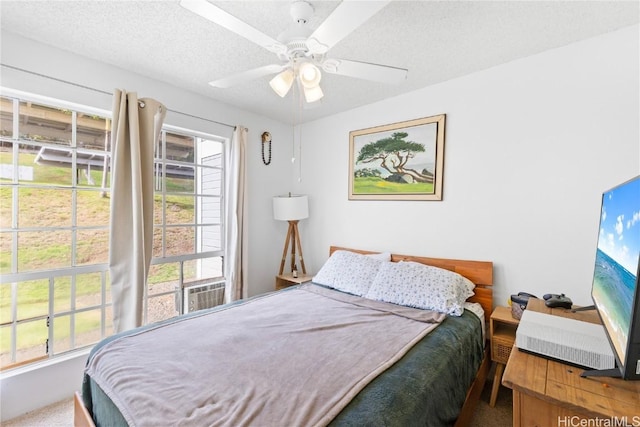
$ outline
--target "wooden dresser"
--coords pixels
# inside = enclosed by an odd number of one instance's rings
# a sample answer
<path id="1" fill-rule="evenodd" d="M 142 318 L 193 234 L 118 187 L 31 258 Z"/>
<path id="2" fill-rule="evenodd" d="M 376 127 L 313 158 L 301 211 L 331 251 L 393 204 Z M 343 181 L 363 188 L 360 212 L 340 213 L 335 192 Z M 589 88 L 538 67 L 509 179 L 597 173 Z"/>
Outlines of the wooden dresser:
<path id="1" fill-rule="evenodd" d="M 625 381 L 608 377 L 581 378 L 582 369 L 519 351 L 515 347 L 509 357 L 501 383 L 513 390 L 513 426 L 562 426 L 621 425 L 640 426 L 640 381 Z M 589 311 L 574 313 L 564 309 L 548 309 L 541 299 L 529 299 L 527 309 L 599 324 L 599 319 L 596 311 Z"/>

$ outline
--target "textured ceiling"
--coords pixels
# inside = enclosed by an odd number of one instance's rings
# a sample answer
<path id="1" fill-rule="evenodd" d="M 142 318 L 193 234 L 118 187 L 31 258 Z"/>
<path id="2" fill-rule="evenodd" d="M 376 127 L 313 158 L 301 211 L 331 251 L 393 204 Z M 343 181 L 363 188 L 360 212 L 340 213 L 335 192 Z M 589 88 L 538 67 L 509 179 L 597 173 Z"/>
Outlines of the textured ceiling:
<path id="1" fill-rule="evenodd" d="M 313 108 L 303 110 L 302 121 L 309 121 L 390 97 L 638 23 L 640 16 L 638 1 L 394 1 L 331 49 L 328 57 L 389 65 L 409 69 L 407 80 L 399 85 L 390 86 L 342 76 L 324 74 L 321 84 L 326 97 Z M 246 110 L 287 123 L 293 123 L 297 103 L 291 93 L 285 98 L 278 97 L 268 86 L 269 76 L 227 89 L 212 88 L 207 82 L 247 70 L 279 62 L 274 54 L 180 7 L 178 0 L 166 1 L 19 1 L 1 0 L 1 29 L 156 79 Z M 292 24 L 288 1 L 211 1 L 216 5 L 274 38 Z M 311 0 L 316 12 L 309 25 L 315 29 L 340 2 Z"/>

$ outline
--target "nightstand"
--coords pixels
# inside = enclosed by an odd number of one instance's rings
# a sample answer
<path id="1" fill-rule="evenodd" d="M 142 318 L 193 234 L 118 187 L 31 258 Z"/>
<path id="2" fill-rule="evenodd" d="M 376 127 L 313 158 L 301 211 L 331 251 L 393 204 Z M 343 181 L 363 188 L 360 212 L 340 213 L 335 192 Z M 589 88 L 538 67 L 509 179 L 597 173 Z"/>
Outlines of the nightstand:
<path id="1" fill-rule="evenodd" d="M 490 400 L 490 406 L 494 407 L 505 366 L 508 360 L 515 341 L 516 331 L 519 321 L 512 316 L 511 312 L 511 308 L 499 306 L 495 308 L 490 318 L 491 359 L 496 363 L 496 368 Z"/>
<path id="2" fill-rule="evenodd" d="M 299 274 L 297 278 L 294 278 L 291 273 L 285 273 L 287 274 L 277 275 L 275 281 L 275 286 L 276 290 L 280 290 L 288 287 L 304 283 L 311 281 L 313 276 L 309 275 L 305 275 Z"/>

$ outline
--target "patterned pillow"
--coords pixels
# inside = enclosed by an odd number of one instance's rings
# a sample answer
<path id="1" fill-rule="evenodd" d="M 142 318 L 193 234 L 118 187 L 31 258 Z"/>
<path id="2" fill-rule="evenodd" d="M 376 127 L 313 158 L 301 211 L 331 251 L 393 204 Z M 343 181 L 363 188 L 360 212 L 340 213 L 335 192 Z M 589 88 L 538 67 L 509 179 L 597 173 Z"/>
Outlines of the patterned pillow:
<path id="1" fill-rule="evenodd" d="M 447 270 L 412 262 L 403 262 L 401 263 L 386 263 L 382 264 L 374 281 L 365 297 L 371 299 L 407 306 L 424 309 L 428 309 L 460 317 L 464 311 L 464 304 L 468 292 L 466 284 L 462 281 L 460 276 Z"/>
<path id="2" fill-rule="evenodd" d="M 368 291 L 376 276 L 381 265 L 387 263 L 383 261 L 375 258 L 349 251 L 339 250 L 333 253 L 320 270 L 313 278 L 313 282 L 334 288 L 338 290 L 360 296 L 364 296 Z"/>
<path id="3" fill-rule="evenodd" d="M 464 284 L 466 288 L 466 299 L 467 299 L 475 295 L 474 290 L 476 286 L 473 282 L 465 277 L 460 275 L 457 273 L 447 270 L 443 269 L 443 276 L 448 274 L 451 276 L 451 280 L 461 280 Z M 411 263 L 422 266 L 426 265 L 411 261 L 399 261 L 402 262 Z M 436 266 L 431 268 L 437 268 Z"/>

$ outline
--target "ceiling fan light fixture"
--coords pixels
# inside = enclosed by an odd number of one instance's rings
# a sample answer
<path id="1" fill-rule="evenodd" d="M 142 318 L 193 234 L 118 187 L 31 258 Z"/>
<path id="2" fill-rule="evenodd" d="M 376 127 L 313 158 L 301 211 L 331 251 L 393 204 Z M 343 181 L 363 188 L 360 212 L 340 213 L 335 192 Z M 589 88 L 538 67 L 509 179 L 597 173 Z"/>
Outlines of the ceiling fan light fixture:
<path id="1" fill-rule="evenodd" d="M 306 63 L 301 64 L 298 71 L 301 84 L 306 88 L 313 88 L 317 87 L 321 79 L 321 73 L 319 69 L 314 65 L 308 62 L 304 62 Z"/>
<path id="2" fill-rule="evenodd" d="M 322 90 L 319 85 L 318 86 L 307 88 L 309 87 L 304 87 L 304 91 L 305 99 L 307 103 L 311 103 L 320 100 L 324 95 Z"/>
<path id="3" fill-rule="evenodd" d="M 292 85 L 294 79 L 294 75 L 292 69 L 286 69 L 280 73 L 273 78 L 269 83 L 272 89 L 281 97 L 286 96 Z"/>

